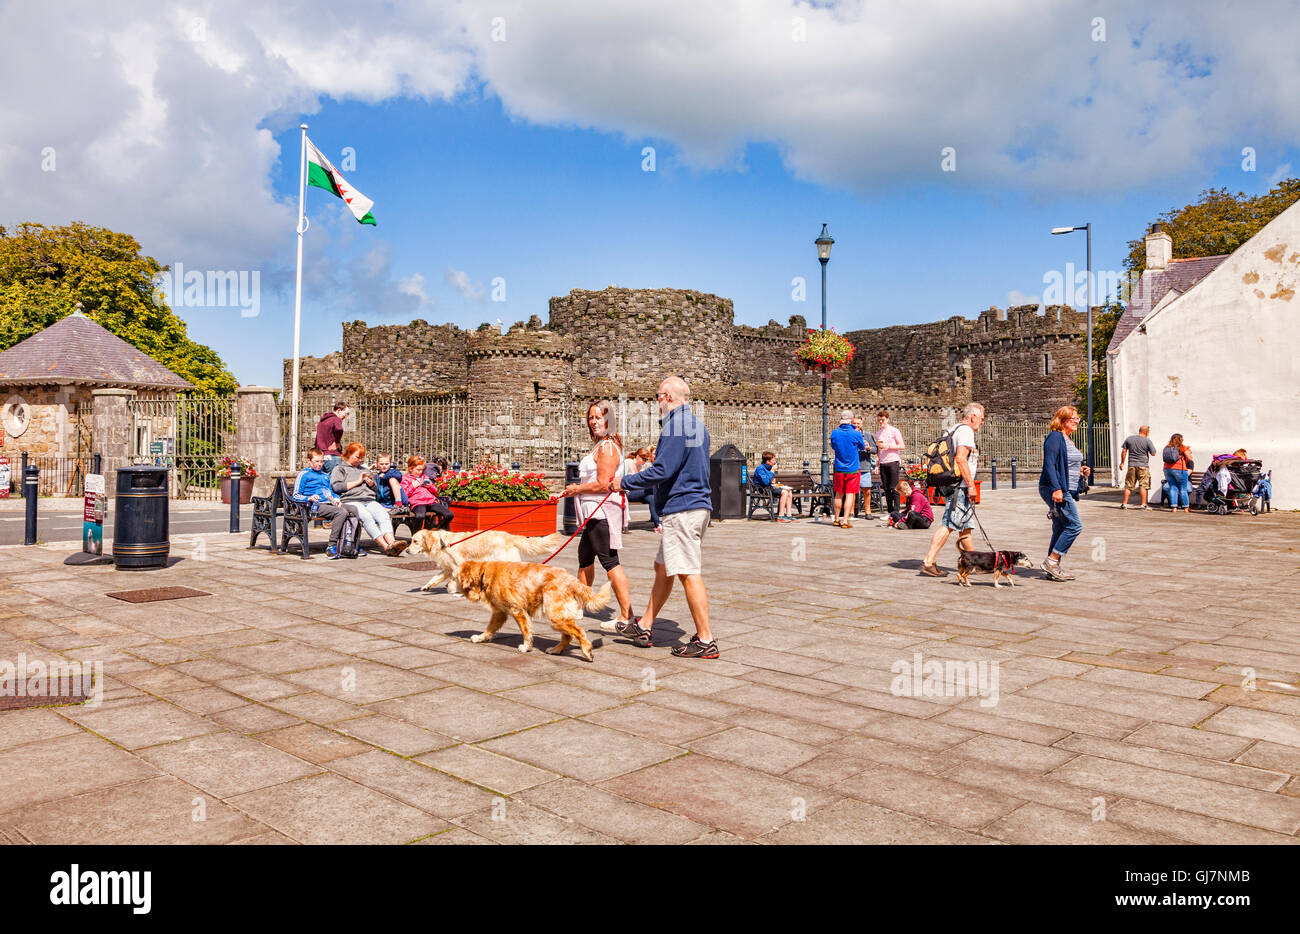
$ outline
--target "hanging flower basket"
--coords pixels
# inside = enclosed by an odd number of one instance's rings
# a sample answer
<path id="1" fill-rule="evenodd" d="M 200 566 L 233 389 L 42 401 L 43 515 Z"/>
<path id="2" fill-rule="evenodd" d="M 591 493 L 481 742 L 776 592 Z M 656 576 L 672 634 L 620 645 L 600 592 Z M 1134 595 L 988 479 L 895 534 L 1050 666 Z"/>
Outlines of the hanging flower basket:
<path id="1" fill-rule="evenodd" d="M 809 329 L 807 340 L 796 350 L 795 357 L 807 371 L 819 371 L 824 378 L 831 372 L 847 366 L 854 356 L 855 348 L 851 342 L 831 329 Z"/>

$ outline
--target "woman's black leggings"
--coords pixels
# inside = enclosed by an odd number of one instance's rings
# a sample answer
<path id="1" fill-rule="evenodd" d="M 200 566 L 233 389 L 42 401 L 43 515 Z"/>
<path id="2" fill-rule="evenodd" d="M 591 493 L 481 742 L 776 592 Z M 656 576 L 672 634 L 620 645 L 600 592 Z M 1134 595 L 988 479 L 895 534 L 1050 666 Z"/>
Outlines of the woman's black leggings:
<path id="1" fill-rule="evenodd" d="M 932 521 L 917 513 L 913 512 L 904 515 L 903 511 L 896 511 L 891 513 L 896 525 L 902 525 L 906 528 L 911 529 L 928 529 Z"/>
<path id="2" fill-rule="evenodd" d="M 602 566 L 607 572 L 620 564 L 618 550 L 610 548 L 609 528 L 607 519 L 593 519 L 585 525 L 579 545 L 578 558 L 580 569 L 592 566 L 598 558 Z"/>
<path id="3" fill-rule="evenodd" d="M 899 482 L 901 463 L 896 461 L 891 463 L 880 463 L 879 468 L 884 495 L 886 502 L 886 511 L 892 513 L 898 510 L 900 506 L 900 497 L 896 488 Z"/>

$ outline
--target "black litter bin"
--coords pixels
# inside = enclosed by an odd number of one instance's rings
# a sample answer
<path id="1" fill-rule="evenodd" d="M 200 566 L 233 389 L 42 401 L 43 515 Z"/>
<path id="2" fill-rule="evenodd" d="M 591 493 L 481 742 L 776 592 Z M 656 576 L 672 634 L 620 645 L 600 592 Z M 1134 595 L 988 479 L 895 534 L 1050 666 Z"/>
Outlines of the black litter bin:
<path id="1" fill-rule="evenodd" d="M 745 506 L 742 482 L 742 468 L 746 462 L 744 455 L 733 444 L 726 444 L 719 448 L 710 458 L 710 478 L 712 497 L 712 517 L 718 519 L 737 519 L 745 517 Z"/>
<path id="2" fill-rule="evenodd" d="M 134 466 L 117 469 L 116 480 L 112 557 L 117 568 L 134 569 L 166 566 L 169 550 L 168 471 L 166 467 L 150 466 Z"/>

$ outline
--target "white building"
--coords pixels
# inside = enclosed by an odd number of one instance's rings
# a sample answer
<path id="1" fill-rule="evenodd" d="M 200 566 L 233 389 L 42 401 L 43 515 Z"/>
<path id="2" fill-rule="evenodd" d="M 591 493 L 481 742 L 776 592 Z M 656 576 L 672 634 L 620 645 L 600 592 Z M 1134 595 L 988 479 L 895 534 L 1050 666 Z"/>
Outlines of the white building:
<path id="1" fill-rule="evenodd" d="M 1117 327 L 1106 354 L 1114 464 L 1118 462 L 1120 444 L 1141 425 L 1151 425 L 1151 439 L 1162 449 L 1173 432 L 1181 433 L 1192 450 L 1198 471 L 1215 455 L 1244 448 L 1273 472 L 1274 506 L 1300 509 L 1300 297 L 1300 202 L 1296 202 L 1230 255 L 1172 260 L 1172 239 L 1156 224 L 1146 238 L 1147 266 Z M 1153 484 L 1158 492 L 1161 463 L 1152 459 Z"/>

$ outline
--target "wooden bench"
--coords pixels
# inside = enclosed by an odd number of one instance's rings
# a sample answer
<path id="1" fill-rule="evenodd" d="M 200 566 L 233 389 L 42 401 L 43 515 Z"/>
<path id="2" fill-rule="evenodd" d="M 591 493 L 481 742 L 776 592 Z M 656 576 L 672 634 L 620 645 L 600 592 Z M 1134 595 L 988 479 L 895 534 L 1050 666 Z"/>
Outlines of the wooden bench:
<path id="1" fill-rule="evenodd" d="M 809 470 L 782 472 L 774 475 L 773 487 L 768 488 L 760 487 L 753 480 L 752 473 L 746 488 L 749 495 L 748 518 L 752 518 L 754 512 L 760 509 L 767 509 L 769 518 L 775 519 L 776 508 L 779 503 L 780 491 L 776 489 L 777 484 L 791 488 L 793 504 L 799 515 L 803 516 L 803 505 L 805 501 L 809 503 L 809 516 L 815 516 L 819 511 L 824 515 L 831 515 L 830 490 L 814 479 Z"/>

